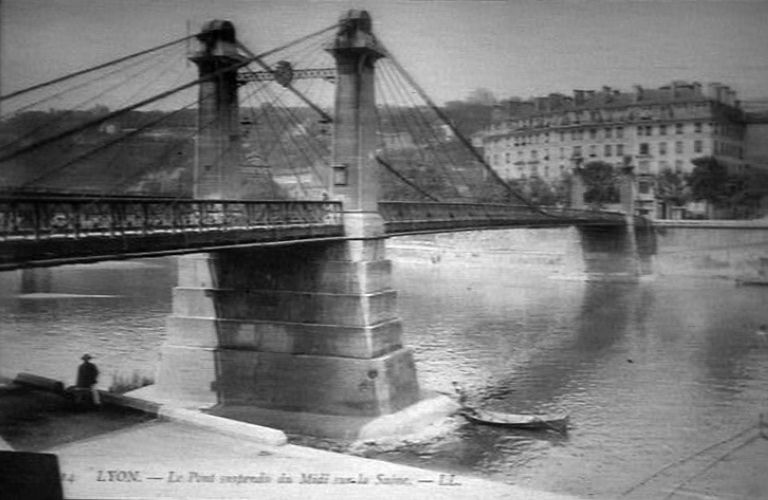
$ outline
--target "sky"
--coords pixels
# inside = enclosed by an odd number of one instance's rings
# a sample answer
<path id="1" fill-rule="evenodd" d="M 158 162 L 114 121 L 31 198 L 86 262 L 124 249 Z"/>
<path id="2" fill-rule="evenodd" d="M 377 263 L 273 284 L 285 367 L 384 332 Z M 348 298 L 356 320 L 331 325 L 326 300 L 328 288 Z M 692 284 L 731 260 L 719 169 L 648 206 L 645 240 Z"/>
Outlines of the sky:
<path id="1" fill-rule="evenodd" d="M 0 86 L 5 93 L 182 37 L 187 33 L 188 21 L 195 27 L 214 17 L 233 21 L 244 44 L 259 53 L 334 23 L 349 8 L 368 9 L 373 19 L 375 33 L 419 84 L 439 103 L 464 98 L 474 89 L 487 88 L 499 98 L 517 96 L 525 98 L 555 92 L 570 93 L 574 89 L 598 89 L 604 86 L 630 91 L 634 83 L 653 88 L 675 80 L 724 83 L 735 89 L 741 99 L 768 98 L 768 0 L 377 0 L 0 0 Z"/>

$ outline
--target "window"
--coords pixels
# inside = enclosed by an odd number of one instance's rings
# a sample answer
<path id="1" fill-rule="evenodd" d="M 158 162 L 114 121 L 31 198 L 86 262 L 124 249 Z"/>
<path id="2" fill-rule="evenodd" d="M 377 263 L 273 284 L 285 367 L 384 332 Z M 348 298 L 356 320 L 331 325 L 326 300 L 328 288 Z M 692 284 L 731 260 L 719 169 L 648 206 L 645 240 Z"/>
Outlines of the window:
<path id="1" fill-rule="evenodd" d="M 612 155 L 612 147 L 610 144 L 606 144 L 604 147 L 604 156 L 607 157 L 611 157 Z"/>
<path id="2" fill-rule="evenodd" d="M 508 165 L 509 162 L 510 164 L 511 156 L 509 152 L 505 153 L 505 161 Z"/>
<path id="3" fill-rule="evenodd" d="M 650 193 L 650 183 L 646 181 L 640 181 L 638 184 L 638 190 L 640 194 L 646 194 Z"/>
<path id="4" fill-rule="evenodd" d="M 678 134 L 679 135 L 684 133 L 684 124 L 680 123 L 679 123 L 675 125 L 676 130 L 676 134 Z"/>
<path id="5" fill-rule="evenodd" d="M 644 135 L 645 127 L 643 126 L 638 126 L 637 129 L 637 134 L 638 136 L 642 136 Z"/>
<path id="6" fill-rule="evenodd" d="M 597 130 L 593 128 L 589 130 L 589 138 L 592 139 L 596 139 L 597 135 Z"/>
<path id="7" fill-rule="evenodd" d="M 612 132 L 613 132 L 612 128 L 608 127 L 604 129 L 605 138 L 612 138 Z"/>
<path id="8" fill-rule="evenodd" d="M 703 129 L 703 126 L 701 122 L 698 122 L 694 123 L 694 132 L 697 133 L 701 133 Z"/>
<path id="9" fill-rule="evenodd" d="M 667 153 L 667 144 L 666 142 L 662 142 L 658 144 L 659 154 L 660 155 L 666 155 Z"/>
<path id="10" fill-rule="evenodd" d="M 675 163 L 675 172 L 680 173 L 682 172 L 683 168 L 683 161 L 681 160 L 676 160 Z"/>
<path id="11" fill-rule="evenodd" d="M 639 154 L 642 155 L 648 155 L 649 153 L 649 144 L 647 143 L 640 143 L 639 146 Z"/>
<path id="12" fill-rule="evenodd" d="M 645 134 L 646 136 L 650 136 L 652 135 L 653 127 L 651 126 L 646 126 L 645 129 Z"/>
<path id="13" fill-rule="evenodd" d="M 623 156 L 624 154 L 624 145 L 622 144 L 617 144 L 616 147 L 616 155 L 619 156 Z"/>
<path id="14" fill-rule="evenodd" d="M 701 140 L 695 140 L 694 143 L 694 153 L 701 153 L 703 149 L 703 145 Z"/>
<path id="15" fill-rule="evenodd" d="M 573 157 L 575 157 L 577 158 L 582 156 L 582 150 L 581 146 L 574 146 L 573 151 Z"/>
<path id="16" fill-rule="evenodd" d="M 349 181 L 348 172 L 348 164 L 338 164 L 333 166 L 333 180 L 334 186 L 347 186 Z M 496 163 L 497 158 L 494 154 L 494 163 Z"/>
<path id="17" fill-rule="evenodd" d="M 623 133 L 624 131 L 623 127 L 617 127 L 616 130 L 616 138 L 623 138 Z"/>
<path id="18" fill-rule="evenodd" d="M 678 141 L 676 142 L 675 143 L 675 153 L 677 154 L 681 154 L 684 152 L 683 149 L 683 143 L 682 141 Z"/>
<path id="19" fill-rule="evenodd" d="M 659 126 L 659 134 L 662 135 L 666 135 L 667 131 L 667 126 L 663 124 Z"/>
<path id="20" fill-rule="evenodd" d="M 589 151 L 589 155 L 590 157 L 594 157 L 597 156 L 597 146 L 595 145 L 590 145 Z"/>

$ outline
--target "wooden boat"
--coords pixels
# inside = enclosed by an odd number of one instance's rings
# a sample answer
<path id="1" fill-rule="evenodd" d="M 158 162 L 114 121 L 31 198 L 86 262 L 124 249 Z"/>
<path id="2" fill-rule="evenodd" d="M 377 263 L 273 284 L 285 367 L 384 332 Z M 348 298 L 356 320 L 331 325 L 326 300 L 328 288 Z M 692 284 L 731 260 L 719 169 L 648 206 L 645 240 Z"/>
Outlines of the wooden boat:
<path id="1" fill-rule="evenodd" d="M 562 432 L 567 430 L 569 419 L 568 414 L 532 415 L 523 415 L 477 409 L 468 407 L 464 407 L 460 412 L 464 417 L 473 422 L 488 425 L 502 426 L 514 428 L 535 430 L 538 429 L 543 430 L 550 429 Z"/>
<path id="2" fill-rule="evenodd" d="M 736 278 L 735 282 L 737 286 L 768 286 L 768 278 L 759 277 L 755 278 Z"/>

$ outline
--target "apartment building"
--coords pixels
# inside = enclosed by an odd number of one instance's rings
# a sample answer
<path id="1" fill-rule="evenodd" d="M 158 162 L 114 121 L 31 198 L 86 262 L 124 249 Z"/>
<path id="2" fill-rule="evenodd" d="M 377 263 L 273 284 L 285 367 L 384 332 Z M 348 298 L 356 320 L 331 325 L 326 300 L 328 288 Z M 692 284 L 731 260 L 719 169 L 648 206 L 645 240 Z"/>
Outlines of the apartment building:
<path id="1" fill-rule="evenodd" d="M 667 85 L 652 90 L 637 86 L 629 93 L 605 87 L 598 91 L 577 90 L 570 96 L 556 94 L 525 100 L 513 99 L 502 102 L 495 110 L 492 124 L 475 137 L 475 143 L 482 145 L 486 161 L 505 179 L 523 179 L 538 177 L 550 182 L 558 180 L 573 167 L 597 160 L 621 166 L 627 158 L 640 174 L 656 174 L 666 169 L 688 174 L 693 168 L 692 159 L 703 156 L 714 156 L 737 172 L 746 166 L 744 147 L 746 124 L 735 91 L 725 85 L 714 83 L 703 86 L 697 82 L 674 81 Z"/>

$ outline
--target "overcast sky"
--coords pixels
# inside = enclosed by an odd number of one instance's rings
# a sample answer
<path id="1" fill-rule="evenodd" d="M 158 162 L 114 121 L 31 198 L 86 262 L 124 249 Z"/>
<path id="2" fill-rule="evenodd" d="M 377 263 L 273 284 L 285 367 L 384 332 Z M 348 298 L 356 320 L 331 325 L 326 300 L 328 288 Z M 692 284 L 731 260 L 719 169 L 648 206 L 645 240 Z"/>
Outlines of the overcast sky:
<path id="1" fill-rule="evenodd" d="M 605 85 L 630 91 L 632 85 L 659 86 L 673 79 L 722 82 L 736 89 L 741 99 L 768 97 L 768 0 L 500 0 L 496 1 L 428 0 L 327 1 L 319 0 L 2 0 L 2 88 L 4 93 L 184 36 L 188 20 L 196 27 L 212 17 L 232 20 L 247 47 L 261 52 L 333 23 L 348 8 L 365 8 L 372 14 L 375 32 L 428 93 L 438 102 L 465 97 L 473 88 L 486 87 L 500 97 L 517 96 L 526 97 L 582 89 L 596 89 Z"/>

